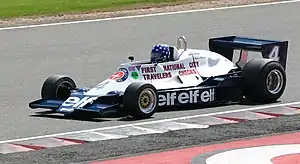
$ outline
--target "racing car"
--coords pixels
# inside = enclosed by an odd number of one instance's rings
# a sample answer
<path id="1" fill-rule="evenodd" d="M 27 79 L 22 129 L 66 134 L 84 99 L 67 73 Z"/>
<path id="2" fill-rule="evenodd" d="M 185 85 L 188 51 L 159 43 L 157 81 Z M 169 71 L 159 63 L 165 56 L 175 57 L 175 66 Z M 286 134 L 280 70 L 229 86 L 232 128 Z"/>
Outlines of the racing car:
<path id="1" fill-rule="evenodd" d="M 186 37 L 182 36 L 177 39 L 177 46 L 170 46 L 170 52 L 171 60 L 159 63 L 153 63 L 148 60 L 142 61 L 135 61 L 134 56 L 128 56 L 129 61 L 122 63 L 117 67 L 117 71 L 113 73 L 103 81 L 90 88 L 78 87 L 73 79 L 66 75 L 56 75 L 48 77 L 44 82 L 41 89 L 41 98 L 29 103 L 29 107 L 33 109 L 38 108 L 46 108 L 51 110 L 56 113 L 61 113 L 68 117 L 79 113 L 89 113 L 96 117 L 101 117 L 108 113 L 120 113 L 124 116 L 130 116 L 136 119 L 143 119 L 152 117 L 160 108 L 176 108 L 194 106 L 199 107 L 219 103 L 239 102 L 244 99 L 259 103 L 269 103 L 277 101 L 282 95 L 286 86 L 286 64 L 288 45 L 288 41 L 278 41 L 236 36 L 227 36 L 212 38 L 209 39 L 209 50 L 188 48 Z M 250 58 L 248 52 L 259 52 L 258 58 Z M 235 63 L 233 60 L 234 53 L 237 49 L 239 58 Z"/>

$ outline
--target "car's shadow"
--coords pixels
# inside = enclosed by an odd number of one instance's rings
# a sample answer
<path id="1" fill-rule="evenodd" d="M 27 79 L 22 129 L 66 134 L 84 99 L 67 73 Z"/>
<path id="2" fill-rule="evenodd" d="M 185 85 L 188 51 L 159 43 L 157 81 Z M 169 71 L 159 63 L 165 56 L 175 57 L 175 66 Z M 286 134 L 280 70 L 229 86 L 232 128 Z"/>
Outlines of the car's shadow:
<path id="1" fill-rule="evenodd" d="M 113 114 L 107 115 L 103 117 L 92 117 L 85 115 L 79 114 L 81 115 L 75 116 L 66 116 L 59 114 L 56 113 L 52 111 L 42 111 L 38 112 L 34 112 L 36 113 L 29 116 L 32 117 L 39 117 L 55 119 L 62 119 L 67 120 L 65 119 L 71 120 L 84 121 L 95 122 L 116 121 L 139 121 L 129 116 L 124 116 L 116 114 Z M 273 103 L 263 104 L 255 103 L 250 101 L 246 99 L 243 100 L 239 102 L 233 102 L 224 104 L 218 104 L 202 106 L 203 107 L 195 106 L 188 106 L 176 107 L 161 109 L 158 110 L 157 113 L 161 113 L 179 111 L 190 111 L 197 110 L 214 108 L 219 107 L 225 107 L 235 105 L 258 106 L 256 105 L 269 105 L 278 103 L 279 101 Z M 143 120 L 148 120 L 154 118 L 156 116 L 151 117 Z"/>
<path id="2" fill-rule="evenodd" d="M 273 103 L 264 104 L 258 103 L 253 102 L 246 99 L 241 100 L 243 101 L 238 102 L 222 103 L 218 104 L 214 104 L 204 105 L 200 107 L 196 105 L 195 106 L 191 106 L 173 107 L 161 110 L 158 112 L 169 112 L 180 111 L 184 111 L 188 110 L 190 111 L 195 110 L 208 109 L 208 110 L 212 108 L 221 107 L 225 107 L 235 105 L 253 106 L 264 105 L 268 105 L 275 104 L 281 101 L 277 101 Z"/>
<path id="3" fill-rule="evenodd" d="M 65 116 L 61 114 L 58 114 L 52 111 L 41 111 L 39 112 L 35 112 L 35 114 L 28 115 L 31 117 L 35 117 L 48 118 L 54 119 L 71 120 L 82 121 L 95 122 L 99 122 L 112 121 L 110 120 L 105 119 L 98 117 L 77 117 Z"/>

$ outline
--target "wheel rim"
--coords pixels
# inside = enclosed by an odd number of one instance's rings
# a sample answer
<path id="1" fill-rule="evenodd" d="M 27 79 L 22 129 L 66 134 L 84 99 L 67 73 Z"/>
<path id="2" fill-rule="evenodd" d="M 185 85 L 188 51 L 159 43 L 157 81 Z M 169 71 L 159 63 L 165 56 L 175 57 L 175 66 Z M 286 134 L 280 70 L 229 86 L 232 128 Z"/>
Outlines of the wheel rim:
<path id="1" fill-rule="evenodd" d="M 156 95 L 153 89 L 147 88 L 148 89 L 144 89 L 140 94 L 138 99 L 139 103 L 139 107 L 142 112 L 148 114 L 152 112 L 155 108 L 155 105 L 157 100 Z"/>
<path id="2" fill-rule="evenodd" d="M 283 77 L 282 73 L 279 70 L 275 69 L 276 70 L 272 70 L 267 76 L 266 85 L 269 92 L 273 94 L 276 94 L 281 91 L 281 90 L 283 86 Z"/>
<path id="3" fill-rule="evenodd" d="M 73 86 L 70 82 L 66 81 L 64 82 L 63 82 L 57 87 L 56 92 L 56 97 L 62 99 L 66 99 L 68 98 L 70 94 L 70 90 L 72 87 Z"/>

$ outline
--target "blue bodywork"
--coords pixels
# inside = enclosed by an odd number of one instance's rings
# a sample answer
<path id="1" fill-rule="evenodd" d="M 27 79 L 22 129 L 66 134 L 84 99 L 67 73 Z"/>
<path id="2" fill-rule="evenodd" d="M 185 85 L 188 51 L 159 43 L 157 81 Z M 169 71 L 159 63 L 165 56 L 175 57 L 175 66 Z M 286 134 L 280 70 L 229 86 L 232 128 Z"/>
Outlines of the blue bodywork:
<path id="1" fill-rule="evenodd" d="M 120 104 L 118 100 L 121 99 L 120 92 L 114 91 L 107 93 L 107 95 L 99 97 L 94 97 L 97 99 L 91 103 L 89 103 L 84 106 L 80 108 L 72 108 L 71 106 L 67 106 L 63 107 L 62 104 L 66 101 L 64 100 L 44 98 L 43 98 L 29 103 L 29 107 L 33 109 L 40 108 L 45 108 L 50 109 L 57 113 L 62 113 L 66 115 L 69 115 L 77 111 L 84 111 L 93 113 L 98 114 L 103 114 L 107 112 L 109 113 L 111 112 L 115 112 L 117 108 L 118 108 Z M 78 89 L 76 90 L 72 90 L 70 96 L 71 97 L 79 98 L 81 100 L 85 97 L 89 97 L 83 94 L 88 90 L 82 89 Z"/>

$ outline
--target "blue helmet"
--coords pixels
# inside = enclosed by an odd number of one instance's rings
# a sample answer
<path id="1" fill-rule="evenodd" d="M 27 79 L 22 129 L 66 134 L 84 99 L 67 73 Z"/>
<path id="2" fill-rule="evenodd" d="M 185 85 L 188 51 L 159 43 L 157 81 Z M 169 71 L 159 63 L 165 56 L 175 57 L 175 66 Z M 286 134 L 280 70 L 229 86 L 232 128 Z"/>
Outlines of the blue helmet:
<path id="1" fill-rule="evenodd" d="M 158 44 L 154 46 L 151 52 L 151 62 L 154 63 L 169 61 L 171 53 L 170 55 L 170 49 L 168 45 L 164 44 Z"/>

